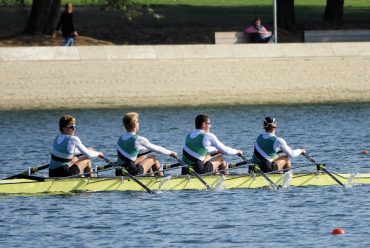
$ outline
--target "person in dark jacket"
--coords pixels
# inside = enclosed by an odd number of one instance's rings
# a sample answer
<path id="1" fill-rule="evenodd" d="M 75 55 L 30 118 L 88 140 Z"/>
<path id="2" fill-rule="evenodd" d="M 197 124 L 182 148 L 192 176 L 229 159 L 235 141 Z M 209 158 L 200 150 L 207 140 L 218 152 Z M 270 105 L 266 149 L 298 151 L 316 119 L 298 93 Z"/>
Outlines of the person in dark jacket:
<path id="1" fill-rule="evenodd" d="M 69 3 L 65 5 L 65 10 L 62 14 L 60 18 L 60 20 L 57 26 L 56 31 L 62 30 L 61 31 L 63 36 L 65 40 L 64 41 L 63 45 L 66 46 L 72 46 L 74 43 L 75 39 L 78 35 L 76 30 L 75 29 L 73 21 L 73 7 L 71 3 Z"/>

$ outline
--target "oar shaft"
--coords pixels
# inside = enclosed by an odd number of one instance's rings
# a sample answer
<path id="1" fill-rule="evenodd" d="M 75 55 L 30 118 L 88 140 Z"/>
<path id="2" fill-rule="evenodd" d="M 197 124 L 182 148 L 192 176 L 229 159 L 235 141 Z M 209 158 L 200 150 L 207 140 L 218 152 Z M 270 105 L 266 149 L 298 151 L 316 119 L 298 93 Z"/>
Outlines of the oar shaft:
<path id="1" fill-rule="evenodd" d="M 340 181 L 330 172 L 324 167 L 322 165 L 321 170 L 322 170 L 326 173 L 335 181 L 340 185 L 344 187 L 346 186 Z"/>
<path id="2" fill-rule="evenodd" d="M 261 170 L 258 166 L 254 166 L 255 171 L 260 175 L 271 185 L 276 189 L 278 189 L 278 186 L 263 172 Z M 245 162 L 249 162 L 247 158 L 243 155 L 241 155 L 241 157 L 244 161 Z"/>
<path id="3" fill-rule="evenodd" d="M 189 168 L 189 170 L 190 174 L 196 177 L 202 184 L 206 186 L 207 189 L 211 189 L 211 186 L 197 173 L 191 168 Z"/>
<path id="4" fill-rule="evenodd" d="M 190 174 L 194 176 L 205 186 L 206 186 L 207 189 L 211 189 L 211 186 L 197 173 L 189 166 L 182 161 L 181 159 L 177 158 L 176 159 L 178 162 L 179 163 L 183 166 L 188 166 L 188 170 Z"/>
<path id="5" fill-rule="evenodd" d="M 127 170 L 123 169 L 122 167 L 122 170 L 124 170 L 126 171 L 124 171 L 127 176 L 132 180 L 138 184 L 143 188 L 149 193 L 155 193 L 144 184 L 134 176 L 130 174 Z M 105 157 L 101 157 L 104 161 L 113 166 L 116 166 L 113 162 L 106 158 Z"/>
<path id="6" fill-rule="evenodd" d="M 25 170 L 27 171 L 24 171 L 15 175 L 8 177 L 2 180 L 4 180 L 14 179 L 22 176 L 28 176 L 29 170 Z M 35 173 L 35 172 L 49 168 L 49 164 L 45 164 L 45 165 L 38 167 L 31 168 L 31 174 Z"/>
<path id="7" fill-rule="evenodd" d="M 337 183 L 343 187 L 346 187 L 343 183 L 336 178 L 333 174 L 326 169 L 324 165 L 314 160 L 313 158 L 306 154 L 303 154 L 305 158 L 317 166 L 318 170 L 322 170 L 323 171 L 327 174 Z"/>

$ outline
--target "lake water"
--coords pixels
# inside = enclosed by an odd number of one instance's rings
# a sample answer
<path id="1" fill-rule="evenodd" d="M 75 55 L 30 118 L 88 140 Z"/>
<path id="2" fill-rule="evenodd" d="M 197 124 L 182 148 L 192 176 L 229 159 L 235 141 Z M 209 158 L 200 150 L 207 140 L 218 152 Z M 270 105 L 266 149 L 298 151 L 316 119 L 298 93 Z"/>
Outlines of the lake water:
<path id="1" fill-rule="evenodd" d="M 59 195 L 45 195 L 29 197 L 17 196 L 0 196 L 0 247 L 33 247 L 41 245 L 63 247 L 253 247 L 369 247 L 370 238 L 368 225 L 370 214 L 369 186 L 357 186 L 345 189 L 334 186 L 322 187 L 292 188 L 276 191 L 266 189 L 248 190 L 194 191 L 163 192 L 153 195 L 142 192 L 112 192 Z M 105 152 L 107 157 L 114 158 L 116 141 L 122 130 L 122 117 L 125 112 L 133 110 L 140 112 L 141 133 L 153 142 L 180 152 L 186 133 L 192 130 L 194 117 L 199 113 L 206 113 L 211 116 L 212 130 L 225 144 L 244 150 L 249 158 L 253 150 L 254 139 L 262 130 L 262 119 L 268 115 L 276 116 L 278 123 L 278 135 L 285 138 L 292 147 L 304 147 L 313 158 L 327 164 L 327 168 L 336 172 L 370 172 L 370 157 L 360 152 L 370 148 L 370 104 L 351 104 L 347 105 L 302 106 L 274 106 L 199 108 L 95 110 L 49 111 L 1 111 L 0 128 L 1 135 L 0 150 L 0 176 L 4 177 L 23 170 L 29 166 L 39 166 L 48 162 L 51 143 L 58 132 L 58 119 L 63 114 L 68 113 L 77 116 L 77 134 L 85 144 Z M 293 159 L 296 170 L 315 171 L 313 167 L 303 157 Z M 346 230 L 346 235 L 332 236 L 331 230 L 339 226 Z M 175 161 L 160 155 L 161 162 L 171 163 Z M 240 161 L 237 157 L 227 156 L 228 161 Z M 94 164 L 104 164 L 98 160 L 94 160 Z"/>

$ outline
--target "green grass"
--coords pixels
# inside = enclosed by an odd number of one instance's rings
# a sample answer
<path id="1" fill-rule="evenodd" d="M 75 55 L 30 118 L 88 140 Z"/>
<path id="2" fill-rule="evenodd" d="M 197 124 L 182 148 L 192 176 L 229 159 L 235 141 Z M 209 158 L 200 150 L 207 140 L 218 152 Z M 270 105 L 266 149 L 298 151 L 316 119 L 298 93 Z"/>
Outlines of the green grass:
<path id="1" fill-rule="evenodd" d="M 136 0 L 136 2 L 143 3 L 153 4 L 178 5 L 200 5 L 221 6 L 219 5 L 226 6 L 268 6 L 272 5 L 272 0 Z M 325 6 L 327 0 L 296 0 L 295 3 L 296 6 Z M 345 0 L 345 6 L 362 7 L 370 7 L 370 0 Z"/>
<path id="2" fill-rule="evenodd" d="M 140 3 L 154 5 L 180 5 L 203 6 L 228 6 L 232 7 L 239 6 L 251 7 L 256 6 L 272 6 L 272 0 L 135 0 L 135 2 Z M 370 8 L 370 0 L 345 0 L 345 8 Z M 324 7 L 326 3 L 326 0 L 295 0 L 295 6 L 320 6 Z M 62 0 L 62 4 L 71 3 L 75 5 L 98 5 L 100 1 L 98 0 Z M 0 3 L 4 3 L 11 4 L 15 2 L 15 0 L 0 0 Z M 29 4 L 32 3 L 32 0 L 26 0 L 25 2 Z"/>
<path id="3" fill-rule="evenodd" d="M 256 17 L 262 18 L 264 24 L 270 31 L 272 27 L 272 0 L 142 0 L 134 0 L 140 3 L 150 4 L 155 12 L 165 17 L 157 20 L 152 16 L 145 14 L 137 18 L 131 23 L 126 22 L 117 11 L 112 10 L 102 11 L 95 7 L 85 7 L 98 5 L 99 0 L 62 0 L 62 5 L 68 2 L 81 7 L 75 9 L 75 20 L 82 34 L 89 36 L 114 42 L 118 44 L 185 44 L 214 43 L 214 32 L 223 31 L 242 31 Z M 326 0 L 295 0 L 296 27 L 292 30 L 280 30 L 279 41 L 284 42 L 301 42 L 303 30 L 322 29 L 370 29 L 370 0 L 345 0 L 344 23 L 340 25 L 331 25 L 322 22 Z M 9 28 L 9 26 L 15 26 L 15 22 L 11 22 L 6 18 L 7 12 L 4 16 L 0 16 L 0 31 L 4 29 L 7 33 L 17 33 L 10 30 L 20 30 L 24 27 Z M 15 1 L 13 0 L 0 0 L 0 4 L 5 1 Z"/>
<path id="4" fill-rule="evenodd" d="M 136 2 L 157 5 L 184 5 L 205 6 L 272 6 L 272 0 L 136 0 Z M 326 0 L 295 0 L 295 6 L 326 6 Z M 345 7 L 357 7 L 355 8 L 362 7 L 360 8 L 370 7 L 370 0 L 345 0 Z"/>

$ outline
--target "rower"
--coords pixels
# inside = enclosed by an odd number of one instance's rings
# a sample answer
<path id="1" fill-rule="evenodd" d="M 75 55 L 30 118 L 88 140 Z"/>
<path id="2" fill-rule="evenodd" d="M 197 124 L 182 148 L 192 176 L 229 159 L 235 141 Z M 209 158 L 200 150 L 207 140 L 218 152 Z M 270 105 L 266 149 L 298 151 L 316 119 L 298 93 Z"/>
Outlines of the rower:
<path id="1" fill-rule="evenodd" d="M 210 132 L 211 124 L 210 117 L 206 115 L 200 114 L 195 117 L 195 127 L 197 129 L 193 131 L 186 136 L 185 145 L 183 148 L 183 155 L 182 159 L 185 163 L 193 168 L 196 173 L 200 174 L 211 173 L 215 173 L 221 171 L 226 171 L 228 167 L 227 163 L 226 163 L 222 154 L 237 155 L 243 155 L 243 152 L 240 150 L 234 149 L 225 145 L 219 141 L 215 134 Z M 216 151 L 218 152 L 216 155 L 212 156 L 209 154 Z M 187 170 L 182 170 L 182 174 L 187 174 Z"/>
<path id="2" fill-rule="evenodd" d="M 91 162 L 90 158 L 101 157 L 105 155 L 101 152 L 96 151 L 83 145 L 79 137 L 75 136 L 76 128 L 76 118 L 69 115 L 65 115 L 60 118 L 59 123 L 59 129 L 61 133 L 55 138 L 52 147 L 51 158 L 49 168 L 49 177 L 64 177 L 89 173 L 90 177 L 94 176 Z"/>
<path id="3" fill-rule="evenodd" d="M 291 149 L 287 144 L 285 140 L 275 135 L 277 127 L 277 123 L 274 117 L 265 117 L 263 123 L 263 125 L 265 132 L 259 135 L 256 140 L 252 160 L 252 162 L 258 165 L 260 169 L 264 172 L 279 171 L 289 171 L 292 167 L 290 159 L 292 157 L 296 157 L 307 152 L 303 149 Z M 280 156 L 277 153 L 281 151 L 285 154 Z"/>
<path id="4" fill-rule="evenodd" d="M 145 156 L 147 155 L 139 156 L 139 151 L 144 150 L 148 150 L 156 152 L 176 158 L 178 153 L 168 150 L 160 146 L 150 143 L 148 139 L 144 137 L 137 135 L 137 133 L 139 130 L 139 114 L 135 112 L 129 112 L 124 115 L 123 120 L 123 124 L 126 131 L 118 138 L 117 145 L 117 165 L 123 167 L 132 175 L 136 175 L 159 171 L 161 170 L 161 166 L 155 155 Z M 117 176 L 121 176 L 122 174 L 119 169 L 115 172 Z M 156 173 L 157 176 L 163 176 L 163 171 Z"/>

